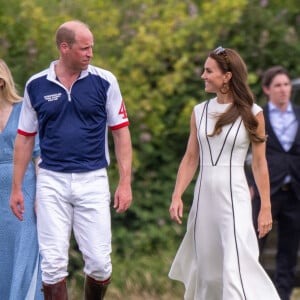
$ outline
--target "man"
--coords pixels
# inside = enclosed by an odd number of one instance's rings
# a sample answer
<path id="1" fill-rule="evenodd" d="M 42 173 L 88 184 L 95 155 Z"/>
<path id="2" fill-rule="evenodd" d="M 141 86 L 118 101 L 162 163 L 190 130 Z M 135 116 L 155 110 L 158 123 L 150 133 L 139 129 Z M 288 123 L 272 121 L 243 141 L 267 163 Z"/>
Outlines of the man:
<path id="1" fill-rule="evenodd" d="M 118 213 L 128 210 L 132 200 L 131 177 L 132 149 L 127 115 L 117 81 L 113 74 L 105 70 L 89 65 L 93 54 L 93 35 L 87 25 L 79 21 L 74 20 L 61 24 L 56 33 L 56 41 L 59 52 L 59 59 L 51 63 L 49 68 L 31 77 L 26 84 L 23 104 L 15 146 L 14 159 L 14 174 L 11 198 L 11 207 L 15 215 L 22 221 L 24 210 L 24 205 L 21 187 L 25 169 L 30 159 L 35 137 L 38 131 L 40 137 L 41 159 L 37 183 L 37 222 L 40 252 L 42 256 L 42 274 L 44 295 L 45 299 L 66 300 L 67 296 L 66 282 L 70 234 L 72 229 L 84 259 L 85 285 L 85 299 L 103 299 L 110 280 L 112 267 L 110 258 L 111 248 L 110 197 L 106 168 L 109 163 L 107 140 L 107 128 L 109 127 L 112 131 L 120 177 L 114 198 L 114 207 Z"/>
<path id="2" fill-rule="evenodd" d="M 267 137 L 266 153 L 270 177 L 272 214 L 274 219 L 278 225 L 278 240 L 276 260 L 276 269 L 274 279 L 275 284 L 282 300 L 289 300 L 295 283 L 295 270 L 297 262 L 297 253 L 299 248 L 300 230 L 300 132 L 299 124 L 300 120 L 300 107 L 290 102 L 291 90 L 291 82 L 287 72 L 282 66 L 276 66 L 267 70 L 264 75 L 262 81 L 263 90 L 269 100 L 264 109 Z M 260 202 L 256 187 L 253 202 L 253 209 L 254 221 L 256 228 Z M 260 248 L 262 252 L 267 237 L 259 240 Z"/>

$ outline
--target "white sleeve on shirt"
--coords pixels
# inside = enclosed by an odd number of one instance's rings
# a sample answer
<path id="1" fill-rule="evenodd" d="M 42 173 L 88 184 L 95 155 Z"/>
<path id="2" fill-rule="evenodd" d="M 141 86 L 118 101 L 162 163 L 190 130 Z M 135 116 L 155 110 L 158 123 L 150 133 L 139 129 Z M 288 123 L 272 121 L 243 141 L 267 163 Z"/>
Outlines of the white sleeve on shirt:
<path id="1" fill-rule="evenodd" d="M 130 123 L 129 122 L 125 106 L 120 90 L 117 80 L 114 75 L 111 74 L 110 81 L 110 86 L 107 93 L 107 101 L 106 105 L 107 115 L 107 122 L 109 127 L 114 130 L 115 129 L 121 128 L 128 125 Z"/>
<path id="2" fill-rule="evenodd" d="M 258 105 L 255 103 L 252 105 L 252 112 L 255 116 L 260 112 L 262 111 L 262 108 Z"/>
<path id="3" fill-rule="evenodd" d="M 18 132 L 24 135 L 29 134 L 27 135 L 32 135 L 38 132 L 38 123 L 36 113 L 31 104 L 29 96 L 27 90 L 27 86 L 25 87 L 24 96 L 21 112 L 20 114 L 18 128 Z"/>

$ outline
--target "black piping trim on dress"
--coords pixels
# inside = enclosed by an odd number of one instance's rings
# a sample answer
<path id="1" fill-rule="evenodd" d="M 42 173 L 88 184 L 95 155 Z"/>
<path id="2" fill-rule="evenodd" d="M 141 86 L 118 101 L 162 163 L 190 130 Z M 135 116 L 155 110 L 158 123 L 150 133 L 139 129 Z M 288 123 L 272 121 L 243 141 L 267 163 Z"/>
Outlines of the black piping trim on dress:
<path id="1" fill-rule="evenodd" d="M 201 160 L 199 164 L 200 165 L 199 176 L 200 176 L 199 181 L 199 186 L 197 204 L 195 217 L 194 228 L 194 242 L 196 258 L 198 259 L 197 255 L 196 246 L 196 228 L 198 211 L 200 199 L 200 193 L 202 181 L 203 167 L 201 167 Z M 198 133 L 200 132 L 200 128 L 204 114 L 204 112 L 208 104 L 208 101 L 207 101 L 204 106 L 197 130 Z M 201 140 L 199 136 L 197 133 L 197 136 L 200 147 L 199 148 L 199 150 L 201 153 L 201 155 L 199 155 L 199 160 L 200 158 L 200 161 L 203 156 L 203 147 L 201 147 Z M 195 117 L 196 119 L 196 116 Z"/>
<path id="2" fill-rule="evenodd" d="M 245 300 L 247 299 L 243 282 L 241 272 L 240 262 L 236 232 L 235 213 L 233 200 L 232 183 L 232 157 L 234 148 L 239 131 L 242 123 L 242 119 L 241 119 L 236 132 L 231 151 L 230 162 L 230 187 L 231 203 L 232 207 L 233 225 L 235 244 L 237 257 L 237 261 L 240 280 L 243 293 Z M 222 146 L 219 154 L 215 162 L 213 160 L 211 148 L 211 146 L 209 142 L 209 138 L 207 134 L 207 128 L 208 108 L 208 104 L 207 102 L 206 109 L 206 117 L 205 132 L 211 158 L 211 162 L 213 166 L 216 166 L 220 158 L 227 140 L 228 136 L 236 121 L 237 120 L 234 121 L 230 127 L 227 132 Z"/>
<path id="3" fill-rule="evenodd" d="M 241 285 L 245 300 L 247 300 L 242 276 L 241 272 L 240 259 L 238 246 L 236 234 L 236 226 L 235 213 L 233 200 L 232 181 L 232 160 L 233 152 L 236 140 L 242 123 L 242 120 L 241 120 L 238 126 L 231 151 L 230 162 L 230 191 L 232 208 L 233 226 L 235 243 L 237 258 L 237 259 L 239 274 Z"/>
<path id="4" fill-rule="evenodd" d="M 224 140 L 220 151 L 215 162 L 213 160 L 211 146 L 209 141 L 209 137 L 207 131 L 208 113 L 208 104 L 207 102 L 206 109 L 206 118 L 205 131 L 206 139 L 208 144 L 211 160 L 212 165 L 215 166 L 216 166 L 220 158 L 227 140 L 229 134 L 235 123 L 235 121 L 233 122 L 227 132 Z"/>
<path id="5" fill-rule="evenodd" d="M 238 126 L 237 132 L 236 133 L 231 151 L 230 162 L 230 190 L 232 210 L 234 233 L 235 244 L 237 257 L 237 261 L 239 273 L 240 280 L 243 293 L 245 300 L 247 300 L 246 294 L 243 282 L 241 271 L 240 261 L 236 233 L 236 228 L 234 208 L 233 198 L 232 185 L 232 159 L 235 143 L 242 123 L 242 119 Z M 215 163 L 214 164 L 211 149 L 209 141 L 207 134 L 207 124 L 208 106 L 210 99 L 205 104 L 202 113 L 197 130 L 198 134 L 197 135 L 200 146 L 201 155 L 203 152 L 201 145 L 201 140 L 199 136 L 201 123 L 204 115 L 204 111 L 206 111 L 206 117 L 205 132 L 207 141 L 209 148 L 211 159 L 212 166 L 216 166 L 222 153 L 228 136 L 235 122 L 231 126 L 228 131 L 224 140 L 221 150 Z M 197 204 L 194 227 L 194 244 L 196 248 L 196 227 L 198 210 L 200 195 L 201 186 L 202 180 L 203 169 L 200 162 L 200 177 Z M 197 257 L 197 252 L 195 247 L 195 252 Z M 200 159 L 204 156 L 200 156 Z"/>

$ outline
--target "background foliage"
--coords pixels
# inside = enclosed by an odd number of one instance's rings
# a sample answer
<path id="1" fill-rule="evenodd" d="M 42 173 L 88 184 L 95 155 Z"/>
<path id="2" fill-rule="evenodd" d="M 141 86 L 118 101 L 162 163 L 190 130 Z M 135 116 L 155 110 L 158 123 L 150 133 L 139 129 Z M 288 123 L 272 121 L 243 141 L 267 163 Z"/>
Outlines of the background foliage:
<path id="1" fill-rule="evenodd" d="M 281 64 L 288 68 L 292 77 L 300 76 L 300 43 L 299 38 L 300 8 L 297 0 L 287 0 L 283 3 L 279 0 L 197 0 L 125 0 L 84 0 L 55 0 L 46 2 L 42 0 L 0 0 L 0 56 L 9 64 L 21 92 L 29 76 L 47 67 L 51 60 L 58 58 L 54 40 L 55 31 L 62 22 L 72 19 L 79 19 L 89 24 L 94 34 L 95 42 L 93 64 L 109 69 L 118 77 L 131 121 L 131 130 L 134 150 L 133 177 L 134 202 L 130 210 L 124 215 L 118 215 L 112 210 L 113 234 L 113 283 L 110 290 L 111 299 L 133 299 L 133 294 L 153 295 L 154 299 L 162 299 L 166 293 L 168 298 L 177 299 L 175 295 L 181 292 L 181 286 L 167 279 L 169 267 L 185 230 L 185 225 L 179 226 L 172 223 L 169 217 L 168 209 L 179 162 L 184 152 L 189 130 L 189 120 L 193 106 L 210 96 L 204 94 L 201 79 L 202 68 L 208 51 L 220 45 L 237 49 L 248 65 L 250 85 L 257 96 L 258 104 L 263 102 L 259 79 L 264 69 L 272 65 Z M 75 300 L 83 282 L 82 261 L 73 239 L 70 264 L 70 286 Z M 118 177 L 115 160 L 113 158 L 109 173 L 113 193 Z M 193 185 L 185 192 L 186 208 L 185 221 L 192 197 Z"/>

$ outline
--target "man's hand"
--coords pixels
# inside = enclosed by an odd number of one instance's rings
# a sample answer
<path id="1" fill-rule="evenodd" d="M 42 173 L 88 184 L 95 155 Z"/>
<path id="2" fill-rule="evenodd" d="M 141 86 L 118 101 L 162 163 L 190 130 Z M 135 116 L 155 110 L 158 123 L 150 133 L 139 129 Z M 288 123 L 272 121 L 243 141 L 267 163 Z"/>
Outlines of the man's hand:
<path id="1" fill-rule="evenodd" d="M 130 206 L 132 201 L 132 193 L 130 184 L 126 185 L 119 185 L 116 190 L 114 198 L 114 208 L 115 208 L 117 213 L 125 212 Z"/>

